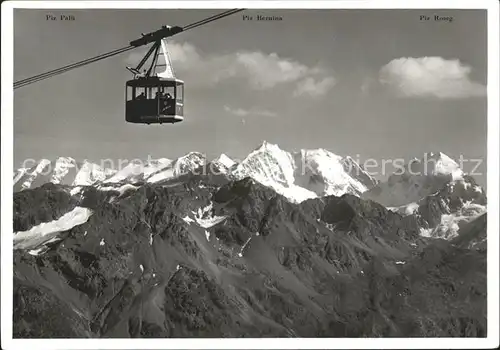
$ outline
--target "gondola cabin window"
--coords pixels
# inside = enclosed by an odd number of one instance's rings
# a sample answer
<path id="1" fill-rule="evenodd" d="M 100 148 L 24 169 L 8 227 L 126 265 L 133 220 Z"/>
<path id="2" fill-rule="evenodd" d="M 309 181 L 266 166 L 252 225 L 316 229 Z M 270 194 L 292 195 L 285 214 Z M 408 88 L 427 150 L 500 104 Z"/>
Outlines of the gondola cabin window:
<path id="1" fill-rule="evenodd" d="M 175 123 L 183 120 L 183 82 L 177 79 L 160 79 L 156 77 L 150 77 L 146 79 L 135 79 L 127 82 L 126 87 L 126 121 L 134 123 L 143 123 L 147 124 L 158 123 Z"/>
<path id="2" fill-rule="evenodd" d="M 176 101 L 176 114 L 179 115 L 184 115 L 183 106 L 184 108 L 184 83 L 180 81 L 176 81 L 176 93 L 175 97 Z"/>
<path id="3" fill-rule="evenodd" d="M 184 89 L 184 85 L 183 84 L 178 82 L 177 84 L 176 95 L 176 99 L 177 103 L 179 103 L 183 104 Z"/>

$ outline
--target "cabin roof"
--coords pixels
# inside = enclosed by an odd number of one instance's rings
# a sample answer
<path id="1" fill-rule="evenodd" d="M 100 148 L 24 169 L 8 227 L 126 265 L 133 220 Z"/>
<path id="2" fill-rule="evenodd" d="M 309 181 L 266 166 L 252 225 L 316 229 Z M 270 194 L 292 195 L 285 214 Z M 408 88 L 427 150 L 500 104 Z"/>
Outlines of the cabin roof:
<path id="1" fill-rule="evenodd" d="M 145 78 L 140 77 L 135 79 L 127 81 L 125 86 L 138 87 L 146 87 L 167 86 L 171 86 L 180 85 L 184 84 L 184 81 L 174 78 L 145 77 Z"/>

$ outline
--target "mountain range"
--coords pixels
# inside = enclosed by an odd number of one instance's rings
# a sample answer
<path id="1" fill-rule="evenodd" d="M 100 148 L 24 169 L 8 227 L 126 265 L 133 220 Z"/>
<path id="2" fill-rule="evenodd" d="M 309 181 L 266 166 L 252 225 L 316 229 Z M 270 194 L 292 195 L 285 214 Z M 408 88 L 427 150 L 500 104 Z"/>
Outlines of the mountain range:
<path id="1" fill-rule="evenodd" d="M 421 159 L 410 163 L 402 174 L 392 174 L 387 181 L 378 181 L 350 157 L 342 157 L 324 149 L 288 152 L 266 141 L 241 161 L 235 161 L 225 155 L 209 161 L 202 153 L 192 152 L 175 160 L 160 159 L 128 164 L 118 170 L 66 157 L 41 161 L 30 169 L 21 168 L 14 173 L 14 336 L 23 338 L 68 337 L 354 337 L 486 336 L 486 192 L 449 157 L 437 151 L 424 156 L 428 168 Z"/>
<path id="2" fill-rule="evenodd" d="M 251 177 L 263 184 L 272 188 L 292 201 L 297 202 L 323 195 L 340 195 L 348 192 L 359 195 L 377 182 L 350 157 L 341 157 L 323 149 L 307 150 L 291 153 L 282 150 L 276 145 L 264 141 L 263 144 L 252 152 L 242 162 L 237 163 L 224 154 L 209 162 L 202 153 L 192 152 L 174 160 L 164 158 L 146 161 L 124 162 L 110 168 L 86 161 L 79 162 L 69 157 L 60 157 L 54 161 L 43 159 L 31 168 L 19 168 L 14 175 L 14 192 L 39 186 L 47 182 L 75 186 L 98 185 L 102 187 L 115 187 L 119 184 L 141 182 L 156 183 L 175 178 L 185 173 L 198 171 L 202 174 L 224 174 L 233 179 L 241 179 L 247 176 Z"/>

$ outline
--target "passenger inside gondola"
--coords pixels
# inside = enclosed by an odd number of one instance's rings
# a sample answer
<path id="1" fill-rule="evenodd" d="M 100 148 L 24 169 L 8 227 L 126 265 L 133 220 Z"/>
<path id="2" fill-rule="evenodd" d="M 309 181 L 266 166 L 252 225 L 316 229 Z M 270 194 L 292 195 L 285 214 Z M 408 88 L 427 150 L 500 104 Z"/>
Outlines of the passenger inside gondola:
<path id="1" fill-rule="evenodd" d="M 165 114 L 170 109 L 172 104 L 171 101 L 171 95 L 167 93 L 160 92 L 158 97 L 160 98 L 161 106 L 161 112 Z"/>

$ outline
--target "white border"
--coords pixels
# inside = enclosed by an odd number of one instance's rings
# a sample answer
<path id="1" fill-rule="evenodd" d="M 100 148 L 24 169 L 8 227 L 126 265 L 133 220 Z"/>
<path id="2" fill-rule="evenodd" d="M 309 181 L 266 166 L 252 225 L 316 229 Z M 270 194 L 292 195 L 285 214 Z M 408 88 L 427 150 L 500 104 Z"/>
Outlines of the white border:
<path id="1" fill-rule="evenodd" d="M 387 349 L 404 348 L 495 348 L 499 346 L 499 218 L 499 101 L 499 4 L 497 0 L 419 0 L 396 1 L 380 0 L 364 1 L 353 0 L 347 1 L 160 1 L 7 1 L 2 3 L 2 68 L 1 147 L 2 179 L 1 188 L 2 204 L 1 257 L 2 265 L 1 278 L 2 286 L 1 315 L 2 349 L 135 349 L 139 348 L 160 349 L 168 348 L 183 349 L 208 349 L 212 348 L 231 349 L 261 349 L 284 348 L 294 349 L 303 348 L 315 349 L 334 348 L 383 348 Z M 224 339 L 162 339 L 158 340 L 144 339 L 102 339 L 52 340 L 28 340 L 12 339 L 12 258 L 12 207 L 13 189 L 11 181 L 13 172 L 13 8 L 136 8 L 198 8 L 318 8 L 371 9 L 488 9 L 488 172 L 487 176 L 488 212 L 492 213 L 488 218 L 488 338 L 439 338 L 359 339 L 337 338 L 300 338 Z"/>

